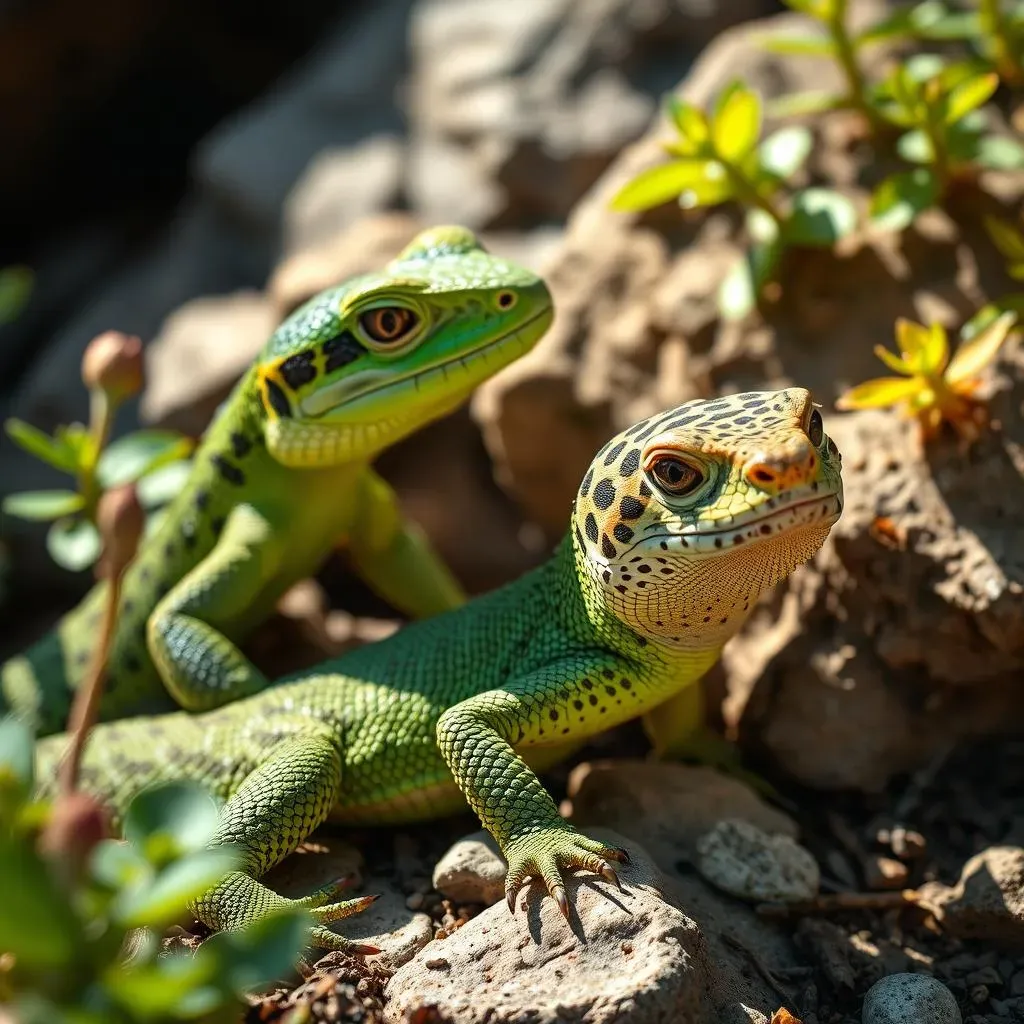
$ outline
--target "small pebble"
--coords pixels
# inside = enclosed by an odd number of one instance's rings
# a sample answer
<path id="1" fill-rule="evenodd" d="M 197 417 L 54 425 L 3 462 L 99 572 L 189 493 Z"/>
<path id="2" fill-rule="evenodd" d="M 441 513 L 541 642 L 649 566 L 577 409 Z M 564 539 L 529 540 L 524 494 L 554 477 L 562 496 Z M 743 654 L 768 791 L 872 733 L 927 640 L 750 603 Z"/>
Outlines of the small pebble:
<path id="1" fill-rule="evenodd" d="M 970 1000 L 976 1005 L 980 1005 L 989 1001 L 990 995 L 990 991 L 987 985 L 981 984 L 972 987 L 969 991 Z"/>
<path id="2" fill-rule="evenodd" d="M 818 893 L 819 873 L 817 862 L 807 850 L 786 835 L 770 835 L 746 821 L 738 819 L 723 819 L 697 840 L 698 870 L 706 879 L 726 892 L 748 900 L 785 902 L 811 899 Z"/>
<path id="3" fill-rule="evenodd" d="M 405 903 L 408 909 L 415 911 L 421 910 L 426 902 L 425 894 L 419 892 L 415 892 L 406 897 Z"/>
<path id="4" fill-rule="evenodd" d="M 871 987 L 865 998 L 862 1013 L 862 1024 L 962 1024 L 962 1016 L 954 996 L 946 986 L 930 976 L 921 974 L 899 973 L 882 978 Z"/>
<path id="5" fill-rule="evenodd" d="M 865 877 L 866 887 L 871 891 L 886 890 L 896 890 L 904 888 L 907 882 L 909 871 L 905 864 L 901 861 L 891 857 L 881 856 L 871 856 L 865 864 Z"/>

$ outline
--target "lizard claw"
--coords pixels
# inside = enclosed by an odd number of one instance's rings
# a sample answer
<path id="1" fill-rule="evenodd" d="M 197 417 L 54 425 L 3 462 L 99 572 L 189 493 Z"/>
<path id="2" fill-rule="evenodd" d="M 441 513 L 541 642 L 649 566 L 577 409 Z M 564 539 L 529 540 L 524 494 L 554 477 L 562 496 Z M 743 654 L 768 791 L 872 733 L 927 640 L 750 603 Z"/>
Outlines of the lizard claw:
<path id="1" fill-rule="evenodd" d="M 550 894 L 554 899 L 564 917 L 569 921 L 569 903 L 564 888 L 560 885 L 553 887 Z"/>
<path id="2" fill-rule="evenodd" d="M 598 873 L 608 882 L 615 885 L 622 892 L 622 886 L 617 874 L 613 868 L 606 861 L 602 861 L 598 869 Z"/>

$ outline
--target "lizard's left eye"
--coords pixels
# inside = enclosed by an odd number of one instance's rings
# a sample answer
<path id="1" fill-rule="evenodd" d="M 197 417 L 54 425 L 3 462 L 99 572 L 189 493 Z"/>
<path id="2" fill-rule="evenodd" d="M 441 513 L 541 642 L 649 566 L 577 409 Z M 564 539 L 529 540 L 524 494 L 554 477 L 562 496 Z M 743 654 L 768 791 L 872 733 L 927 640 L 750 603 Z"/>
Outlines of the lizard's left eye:
<path id="1" fill-rule="evenodd" d="M 814 409 L 811 413 L 808 421 L 807 432 L 808 437 L 811 443 L 814 447 L 818 447 L 822 442 L 824 435 L 822 418 L 818 410 Z"/>
<path id="2" fill-rule="evenodd" d="M 380 344 L 393 344 L 402 340 L 417 327 L 419 321 L 417 315 L 407 308 L 396 306 L 394 307 L 382 307 L 369 310 L 360 317 L 360 326 L 370 339 Z"/>

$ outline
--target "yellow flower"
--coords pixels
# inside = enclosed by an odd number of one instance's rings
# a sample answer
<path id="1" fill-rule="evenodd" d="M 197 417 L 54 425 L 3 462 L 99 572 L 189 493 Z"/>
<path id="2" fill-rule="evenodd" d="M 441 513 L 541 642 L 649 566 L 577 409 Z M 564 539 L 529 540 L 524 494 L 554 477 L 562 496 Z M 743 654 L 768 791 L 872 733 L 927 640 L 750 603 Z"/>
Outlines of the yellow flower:
<path id="1" fill-rule="evenodd" d="M 974 432 L 981 408 L 976 396 L 982 370 L 992 362 L 1016 321 L 1016 313 L 1005 312 L 960 346 L 951 358 L 947 333 L 940 324 L 934 323 L 929 327 L 901 318 L 895 323 L 899 356 L 879 345 L 874 348 L 875 354 L 892 370 L 901 376 L 875 378 L 852 388 L 838 399 L 837 408 L 844 410 L 874 408 L 902 405 L 919 421 L 926 437 L 934 435 L 944 419 L 963 432 Z"/>

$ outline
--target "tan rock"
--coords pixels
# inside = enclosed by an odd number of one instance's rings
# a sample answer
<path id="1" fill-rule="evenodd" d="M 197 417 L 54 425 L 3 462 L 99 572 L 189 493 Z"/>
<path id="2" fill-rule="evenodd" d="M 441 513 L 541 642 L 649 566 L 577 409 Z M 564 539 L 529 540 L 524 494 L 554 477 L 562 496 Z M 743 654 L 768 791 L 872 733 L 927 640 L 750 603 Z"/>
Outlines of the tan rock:
<path id="1" fill-rule="evenodd" d="M 956 885 L 946 886 L 937 882 L 928 883 L 919 890 L 922 903 L 936 914 L 944 930 L 950 934 L 963 939 L 982 939 L 988 942 L 1016 948 L 1024 942 L 1024 849 L 1011 846 L 993 846 L 972 857 L 966 864 Z"/>

